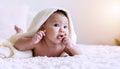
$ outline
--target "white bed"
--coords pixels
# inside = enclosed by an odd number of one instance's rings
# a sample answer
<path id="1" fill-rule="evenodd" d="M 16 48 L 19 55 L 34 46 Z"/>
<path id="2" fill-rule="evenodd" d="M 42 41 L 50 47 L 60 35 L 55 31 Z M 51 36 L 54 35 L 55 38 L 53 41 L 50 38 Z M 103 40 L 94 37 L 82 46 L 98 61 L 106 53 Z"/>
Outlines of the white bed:
<path id="1" fill-rule="evenodd" d="M 23 58 L 0 58 L 0 69 L 120 69 L 120 48 L 119 46 L 115 46 L 101 45 L 79 45 L 79 49 L 80 49 L 82 53 L 81 55 L 77 55 L 72 57 L 71 56 L 63 57 L 39 57 Z"/>

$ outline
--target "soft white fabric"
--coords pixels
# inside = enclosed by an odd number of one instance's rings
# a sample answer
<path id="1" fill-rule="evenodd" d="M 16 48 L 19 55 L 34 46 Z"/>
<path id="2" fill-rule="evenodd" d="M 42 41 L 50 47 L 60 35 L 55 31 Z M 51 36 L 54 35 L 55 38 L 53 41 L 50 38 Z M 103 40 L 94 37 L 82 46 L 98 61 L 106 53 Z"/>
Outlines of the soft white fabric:
<path id="1" fill-rule="evenodd" d="M 10 5 L 6 5 L 0 4 L 0 37 L 3 39 L 7 39 L 14 34 L 15 34 L 14 25 L 16 25 L 23 29 L 25 32 L 26 30 L 26 25 L 28 13 L 29 8 L 26 6 L 25 5 L 21 6 L 17 5 L 18 6 Z"/>
<path id="2" fill-rule="evenodd" d="M 25 58 L 32 57 L 32 51 L 31 50 L 25 51 L 20 51 L 16 49 L 15 49 L 13 45 L 18 38 L 20 38 L 20 35 L 22 34 L 16 34 L 12 36 L 8 39 L 6 40 L 1 40 L 0 43 L 0 58 L 11 58 L 9 57 L 18 58 Z M 18 37 L 17 38 L 17 36 L 18 36 Z"/>
<path id="3" fill-rule="evenodd" d="M 79 49 L 82 53 L 81 55 L 77 55 L 72 57 L 68 56 L 69 57 L 39 57 L 25 58 L 21 59 L 17 58 L 12 58 L 0 59 L 0 69 L 120 69 L 120 47 L 118 46 L 101 45 L 79 45 Z"/>

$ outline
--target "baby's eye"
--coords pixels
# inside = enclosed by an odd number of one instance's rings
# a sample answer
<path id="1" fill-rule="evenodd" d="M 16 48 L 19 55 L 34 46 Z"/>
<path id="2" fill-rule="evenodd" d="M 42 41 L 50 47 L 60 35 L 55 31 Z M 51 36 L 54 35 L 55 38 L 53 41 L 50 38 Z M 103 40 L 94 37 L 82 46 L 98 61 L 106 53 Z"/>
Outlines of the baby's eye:
<path id="1" fill-rule="evenodd" d="M 64 26 L 65 29 L 69 27 L 68 26 Z"/>
<path id="2" fill-rule="evenodd" d="M 58 27 L 60 25 L 58 24 L 54 24 L 55 27 Z"/>

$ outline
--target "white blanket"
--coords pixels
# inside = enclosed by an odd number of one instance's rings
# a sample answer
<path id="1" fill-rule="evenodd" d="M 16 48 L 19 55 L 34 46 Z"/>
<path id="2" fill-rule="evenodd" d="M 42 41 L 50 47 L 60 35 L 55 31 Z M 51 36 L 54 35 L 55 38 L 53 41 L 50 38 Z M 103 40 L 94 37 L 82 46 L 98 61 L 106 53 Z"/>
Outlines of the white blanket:
<path id="1" fill-rule="evenodd" d="M 80 45 L 79 48 L 80 49 L 82 53 L 81 55 L 77 55 L 72 57 L 69 56 L 65 57 L 37 57 L 25 58 L 19 59 L 21 58 L 3 58 L 5 59 L 0 58 L 0 69 L 120 69 L 120 48 L 119 46 L 115 46 L 101 45 Z"/>
<path id="2" fill-rule="evenodd" d="M 8 57 L 14 58 L 12 57 L 17 58 L 21 58 L 32 57 L 32 51 L 31 50 L 27 51 L 20 51 L 14 48 L 14 45 L 13 45 L 18 38 L 20 37 L 20 34 L 16 34 L 12 36 L 8 39 L 0 39 L 0 58 L 10 58 Z M 17 37 L 18 35 L 19 37 Z"/>

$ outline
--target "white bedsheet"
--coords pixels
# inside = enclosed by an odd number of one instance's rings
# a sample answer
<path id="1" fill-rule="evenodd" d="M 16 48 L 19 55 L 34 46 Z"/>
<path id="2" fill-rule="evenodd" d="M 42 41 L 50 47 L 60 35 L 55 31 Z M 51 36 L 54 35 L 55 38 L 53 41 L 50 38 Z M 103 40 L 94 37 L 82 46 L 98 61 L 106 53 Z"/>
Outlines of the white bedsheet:
<path id="1" fill-rule="evenodd" d="M 81 55 L 77 55 L 72 57 L 69 56 L 65 57 L 39 57 L 25 58 L 19 59 L 21 58 L 3 58 L 5 59 L 0 58 L 0 69 L 120 69 L 120 48 L 119 46 L 115 46 L 101 45 L 80 45 L 80 47 L 79 47 L 82 53 Z"/>

